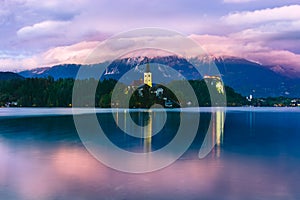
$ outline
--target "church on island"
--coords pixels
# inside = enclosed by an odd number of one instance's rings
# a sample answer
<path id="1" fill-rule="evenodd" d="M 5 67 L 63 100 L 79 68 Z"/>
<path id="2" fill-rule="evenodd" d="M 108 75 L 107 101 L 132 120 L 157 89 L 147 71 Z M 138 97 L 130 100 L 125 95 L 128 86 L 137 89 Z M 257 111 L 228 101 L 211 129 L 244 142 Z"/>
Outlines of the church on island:
<path id="1" fill-rule="evenodd" d="M 154 104 L 159 104 L 162 106 L 167 108 L 180 107 L 180 105 L 175 101 L 168 97 L 166 97 L 164 93 L 166 89 L 164 86 L 158 84 L 154 84 L 152 80 L 153 77 L 150 69 L 150 65 L 148 61 L 145 69 L 143 79 L 133 81 L 130 87 L 135 91 L 133 95 L 138 97 L 136 97 L 136 99 L 141 107 L 148 108 L 152 106 Z M 137 93 L 137 95 L 134 94 Z"/>

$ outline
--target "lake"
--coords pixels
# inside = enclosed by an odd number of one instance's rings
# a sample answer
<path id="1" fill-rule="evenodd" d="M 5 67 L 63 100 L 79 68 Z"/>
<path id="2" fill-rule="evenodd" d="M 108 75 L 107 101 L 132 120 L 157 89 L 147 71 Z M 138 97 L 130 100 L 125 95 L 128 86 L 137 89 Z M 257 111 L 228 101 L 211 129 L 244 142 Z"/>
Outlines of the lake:
<path id="1" fill-rule="evenodd" d="M 111 168 L 97 160 L 84 146 L 76 130 L 71 109 L 55 108 L 0 108 L 0 199 L 11 200 L 18 200 L 119 199 L 189 199 L 256 200 L 300 199 L 300 108 L 260 108 L 246 107 L 244 108 L 229 108 L 225 111 L 206 108 L 175 109 L 162 112 L 158 109 L 148 110 L 102 109 L 96 109 L 98 121 L 109 140 L 118 147 L 128 152 L 149 154 L 161 150 L 174 139 L 180 124 L 181 114 L 185 113 L 190 124 L 194 124 L 194 116 L 200 113 L 200 122 L 195 137 L 185 153 L 174 163 L 157 171 L 137 174 L 122 172 Z M 128 126 L 128 114 L 137 125 L 148 126 L 141 134 L 147 137 L 138 138 L 123 132 L 120 127 L 131 133 L 136 133 L 136 126 Z M 203 158 L 199 159 L 199 151 L 204 141 L 214 146 Z M 115 166 L 121 168 L 129 163 L 134 167 L 140 166 L 140 160 L 124 160 L 123 166 Z M 88 116 L 94 110 L 78 109 L 77 115 Z M 169 154 L 162 158 L 168 159 Z M 152 159 L 148 162 L 158 162 Z M 212 127 L 209 129 L 210 119 Z M 158 133 L 154 135 L 156 129 Z"/>

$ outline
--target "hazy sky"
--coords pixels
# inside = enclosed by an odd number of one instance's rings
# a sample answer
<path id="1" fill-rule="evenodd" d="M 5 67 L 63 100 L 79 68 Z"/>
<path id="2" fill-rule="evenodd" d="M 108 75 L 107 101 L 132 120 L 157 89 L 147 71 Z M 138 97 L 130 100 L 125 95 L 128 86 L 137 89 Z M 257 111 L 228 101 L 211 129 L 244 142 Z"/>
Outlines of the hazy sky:
<path id="1" fill-rule="evenodd" d="M 96 46 L 96 41 L 102 41 L 112 35 L 135 28 L 150 27 L 158 27 L 176 30 L 194 39 L 210 53 L 214 55 L 226 55 L 243 57 L 258 62 L 271 65 L 280 65 L 286 69 L 300 72 L 300 7 L 299 0 L 211 0 L 207 1 L 195 0 L 96 0 L 51 0 L 47 1 L 31 0 L 0 0 L 0 71 L 11 70 L 19 70 L 63 63 L 77 62 L 74 55 L 83 55 Z M 278 66 L 278 70 L 282 69 Z"/>

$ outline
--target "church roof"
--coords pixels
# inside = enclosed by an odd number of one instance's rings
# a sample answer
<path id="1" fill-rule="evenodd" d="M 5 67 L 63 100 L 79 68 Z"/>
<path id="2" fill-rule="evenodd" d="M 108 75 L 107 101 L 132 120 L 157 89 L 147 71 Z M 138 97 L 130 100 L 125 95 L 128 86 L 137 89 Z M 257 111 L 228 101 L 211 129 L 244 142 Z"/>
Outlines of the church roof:
<path id="1" fill-rule="evenodd" d="M 150 71 L 150 65 L 151 64 L 147 63 L 145 73 L 151 72 Z"/>

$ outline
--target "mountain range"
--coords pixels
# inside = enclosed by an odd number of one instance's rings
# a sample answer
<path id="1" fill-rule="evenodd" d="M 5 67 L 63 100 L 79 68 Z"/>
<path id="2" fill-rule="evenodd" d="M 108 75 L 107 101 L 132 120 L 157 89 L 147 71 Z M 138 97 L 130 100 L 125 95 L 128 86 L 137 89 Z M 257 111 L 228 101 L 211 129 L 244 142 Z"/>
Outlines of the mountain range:
<path id="1" fill-rule="evenodd" d="M 51 76 L 55 79 L 64 78 L 75 78 L 80 66 L 90 73 L 80 78 L 86 78 L 93 77 L 99 79 L 105 79 L 112 78 L 130 84 L 133 80 L 137 80 L 141 78 L 145 69 L 145 65 L 147 62 L 151 63 L 151 70 L 155 78 L 157 83 L 166 83 L 173 80 L 185 78 L 191 80 L 202 79 L 204 75 L 210 75 L 214 73 L 212 67 L 214 63 L 219 71 L 225 84 L 231 87 L 237 92 L 243 95 L 247 96 L 251 94 L 255 97 L 282 96 L 291 97 L 300 97 L 300 77 L 295 77 L 287 76 L 280 70 L 280 66 L 273 67 L 267 66 L 241 58 L 231 57 L 206 57 L 185 59 L 177 56 L 165 56 L 161 57 L 154 57 L 150 58 L 144 57 L 137 57 L 123 58 L 115 60 L 111 63 L 103 63 L 92 65 L 87 65 L 67 64 L 22 71 L 14 75 L 18 78 L 17 76 L 28 78 L 31 77 L 46 77 Z M 104 71 L 101 77 L 98 73 L 100 69 Z M 123 76 L 128 71 L 132 72 L 127 76 Z M 3 73 L 0 73 L 0 79 L 3 79 Z M 196 69 L 200 70 L 200 74 Z"/>
<path id="2" fill-rule="evenodd" d="M 0 80 L 4 80 L 19 79 L 24 79 L 24 77 L 16 73 L 10 72 L 0 72 Z"/>

